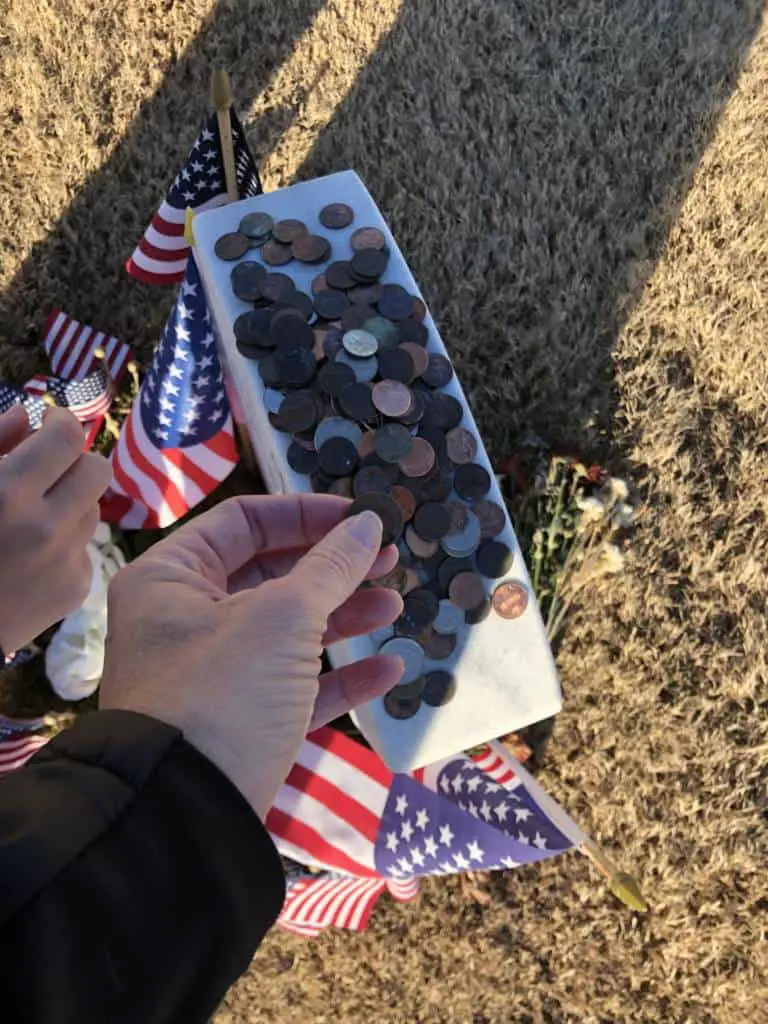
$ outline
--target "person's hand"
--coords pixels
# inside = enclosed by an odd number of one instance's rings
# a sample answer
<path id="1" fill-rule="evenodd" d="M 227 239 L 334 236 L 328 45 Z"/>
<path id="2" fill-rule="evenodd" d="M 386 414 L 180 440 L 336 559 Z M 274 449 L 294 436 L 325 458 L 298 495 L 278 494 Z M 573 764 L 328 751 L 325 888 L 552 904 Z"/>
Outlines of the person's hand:
<path id="1" fill-rule="evenodd" d="M 0 489 L 0 646 L 7 654 L 30 641 L 38 634 L 79 606 L 87 595 L 91 580 L 91 563 L 85 550 L 99 520 L 97 502 L 112 478 L 108 462 L 97 454 L 83 453 L 83 431 L 72 413 L 55 407 L 46 412 L 41 429 L 31 435 L 26 411 L 18 405 L 0 417 Z"/>
<path id="2" fill-rule="evenodd" d="M 371 511 L 343 520 L 349 502 L 329 495 L 239 497 L 225 502 L 178 530 L 118 573 L 110 585 L 106 658 L 100 693 L 100 707 L 135 710 L 172 724 L 231 779 L 263 819 L 308 732 L 391 688 L 401 678 L 401 659 L 378 655 L 319 676 L 322 646 L 391 623 L 403 609 L 399 594 L 382 588 L 358 589 L 363 580 L 375 578 L 392 569 L 398 558 L 394 546 L 380 552 L 381 522 Z"/>

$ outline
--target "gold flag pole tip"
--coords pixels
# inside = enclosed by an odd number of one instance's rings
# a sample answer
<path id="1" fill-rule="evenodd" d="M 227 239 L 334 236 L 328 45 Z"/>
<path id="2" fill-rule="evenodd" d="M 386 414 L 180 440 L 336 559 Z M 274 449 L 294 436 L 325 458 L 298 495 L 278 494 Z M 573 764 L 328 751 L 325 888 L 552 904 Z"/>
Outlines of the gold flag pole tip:
<path id="1" fill-rule="evenodd" d="M 216 111 L 229 108 L 232 103 L 232 97 L 230 81 L 227 71 L 223 68 L 215 68 L 212 74 L 210 95 L 211 99 L 211 104 Z"/>
<path id="2" fill-rule="evenodd" d="M 648 912 L 650 908 L 643 896 L 636 880 L 631 874 L 625 872 L 617 871 L 609 878 L 609 887 L 613 894 L 625 905 L 631 909 L 644 913 Z"/>

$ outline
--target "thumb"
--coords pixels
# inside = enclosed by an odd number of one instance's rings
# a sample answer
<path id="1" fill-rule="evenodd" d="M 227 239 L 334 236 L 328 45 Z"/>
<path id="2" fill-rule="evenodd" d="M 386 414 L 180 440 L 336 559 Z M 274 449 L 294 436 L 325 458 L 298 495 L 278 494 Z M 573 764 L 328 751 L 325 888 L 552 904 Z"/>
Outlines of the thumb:
<path id="1" fill-rule="evenodd" d="M 8 454 L 20 444 L 29 434 L 29 421 L 27 413 L 23 406 L 20 404 L 13 407 L 0 417 L 0 455 Z"/>
<path id="2" fill-rule="evenodd" d="M 382 536 L 382 522 L 374 512 L 367 510 L 340 523 L 298 561 L 288 576 L 288 581 L 307 599 L 310 606 L 326 618 L 349 598 L 362 583 L 379 553 Z"/>

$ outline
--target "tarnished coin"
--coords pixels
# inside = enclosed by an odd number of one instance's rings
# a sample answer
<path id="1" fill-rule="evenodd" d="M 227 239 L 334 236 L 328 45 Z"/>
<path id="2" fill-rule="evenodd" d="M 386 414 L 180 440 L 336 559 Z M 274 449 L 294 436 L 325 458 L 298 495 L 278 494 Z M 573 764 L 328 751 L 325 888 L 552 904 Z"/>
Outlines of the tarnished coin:
<path id="1" fill-rule="evenodd" d="M 296 441 L 292 441 L 287 450 L 286 455 L 286 459 L 290 467 L 297 473 L 304 475 L 309 475 L 317 471 L 318 465 L 318 461 L 316 452 L 305 448 Z"/>
<path id="2" fill-rule="evenodd" d="M 422 323 L 426 317 L 427 313 L 427 307 L 421 298 L 415 297 L 413 317 L 418 323 Z"/>
<path id="3" fill-rule="evenodd" d="M 507 582 L 499 585 L 493 592 L 492 601 L 493 610 L 502 618 L 510 620 L 519 618 L 526 610 L 529 599 L 527 588 L 522 584 L 515 582 Z"/>
<path id="4" fill-rule="evenodd" d="M 275 356 L 279 372 L 282 380 L 286 386 L 295 388 L 303 387 L 311 381 L 315 375 L 317 365 L 311 350 L 301 346 L 278 350 Z"/>
<path id="5" fill-rule="evenodd" d="M 437 542 L 426 540 L 420 536 L 411 524 L 406 528 L 405 535 L 405 540 L 408 547 L 417 558 L 424 559 L 434 555 L 438 548 Z"/>
<path id="6" fill-rule="evenodd" d="M 350 300 L 353 304 L 358 305 L 371 307 L 376 306 L 380 298 L 383 286 L 377 282 L 375 283 L 357 284 L 350 288 L 347 293 Z"/>
<path id="7" fill-rule="evenodd" d="M 233 261 L 242 257 L 250 248 L 250 239 L 245 235 L 238 232 L 231 232 L 225 234 L 218 238 L 215 244 L 214 249 L 216 256 L 225 261 Z"/>
<path id="8" fill-rule="evenodd" d="M 463 427 L 456 427 L 447 433 L 446 437 L 447 451 L 451 461 L 457 465 L 461 465 L 472 462 L 478 452 L 478 442 L 473 433 Z"/>
<path id="9" fill-rule="evenodd" d="M 412 393 L 406 385 L 398 381 L 390 379 L 380 381 L 373 386 L 372 397 L 374 406 L 384 415 L 391 418 L 396 418 L 406 414 L 411 407 L 412 399 Z"/>
<path id="10" fill-rule="evenodd" d="M 310 321 L 314 316 L 314 311 L 313 302 L 309 295 L 297 289 L 293 289 L 283 300 L 287 306 L 300 312 L 305 321 Z"/>
<path id="11" fill-rule="evenodd" d="M 233 330 L 237 344 L 241 343 L 247 346 L 257 346 L 264 349 L 274 348 L 275 342 L 271 339 L 270 331 L 272 316 L 272 310 L 258 309 L 248 311 L 238 316 L 233 325 Z"/>
<path id="12" fill-rule="evenodd" d="M 282 315 L 288 311 L 281 311 L 272 317 L 270 328 L 270 336 L 279 350 L 289 347 L 299 346 L 311 350 L 314 345 L 314 333 L 311 327 L 299 316 Z"/>
<path id="13" fill-rule="evenodd" d="M 345 437 L 357 446 L 363 432 L 357 423 L 342 417 L 326 417 L 319 423 L 314 436 L 314 445 L 317 450 L 328 440 L 333 437 Z"/>
<path id="14" fill-rule="evenodd" d="M 465 623 L 465 613 L 448 599 L 442 599 L 439 604 L 438 614 L 433 623 L 433 629 L 440 634 L 450 635 L 459 633 Z"/>
<path id="15" fill-rule="evenodd" d="M 464 415 L 462 404 L 453 396 L 445 393 L 432 393 L 426 395 L 426 405 L 422 422 L 423 426 L 433 426 L 438 428 L 442 431 L 448 431 L 458 426 Z"/>
<path id="16" fill-rule="evenodd" d="M 390 692 L 400 700 L 417 697 L 421 697 L 424 690 L 426 681 L 423 675 L 408 683 L 400 683 Z"/>
<path id="17" fill-rule="evenodd" d="M 390 493 L 390 483 L 388 475 L 380 466 L 366 466 L 359 469 L 353 478 L 353 492 L 356 497 L 369 493 Z"/>
<path id="18" fill-rule="evenodd" d="M 442 562 L 437 571 L 438 582 L 444 592 L 448 591 L 451 581 L 458 575 L 463 572 L 469 572 L 473 571 L 473 560 L 469 557 L 448 557 Z"/>
<path id="19" fill-rule="evenodd" d="M 407 384 L 411 383 L 416 375 L 413 358 L 400 345 L 396 347 L 384 348 L 379 352 L 379 372 L 382 378 L 401 382 Z"/>
<path id="20" fill-rule="evenodd" d="M 398 418 L 401 423 L 407 426 L 414 426 L 420 423 L 423 416 L 424 408 L 424 397 L 421 391 L 413 391 L 411 395 L 412 400 L 410 408 L 404 415 Z"/>
<path id="21" fill-rule="evenodd" d="M 427 441 L 419 437 L 411 438 L 412 443 L 409 452 L 400 458 L 398 463 L 403 476 L 420 478 L 429 473 L 435 465 L 436 458 L 434 449 Z"/>
<path id="22" fill-rule="evenodd" d="M 302 234 L 291 243 L 291 254 L 300 262 L 307 264 L 314 264 L 322 262 L 330 256 L 331 246 L 327 239 L 322 236 L 309 234 Z"/>
<path id="23" fill-rule="evenodd" d="M 264 262 L 271 266 L 282 266 L 292 261 L 293 255 L 290 246 L 284 245 L 273 239 L 265 243 L 261 250 L 261 255 Z"/>
<path id="24" fill-rule="evenodd" d="M 411 318 L 397 322 L 400 343 L 414 343 L 422 347 L 427 347 L 429 335 L 426 325 Z"/>
<path id="25" fill-rule="evenodd" d="M 404 596 L 403 607 L 403 612 L 394 624 L 396 635 L 414 637 L 421 633 L 431 625 L 437 615 L 439 602 L 436 596 L 428 591 L 418 588 Z"/>
<path id="26" fill-rule="evenodd" d="M 386 284 L 383 288 L 381 297 L 378 304 L 379 310 L 382 315 L 393 321 L 403 320 L 410 317 L 414 308 L 414 298 L 402 286 L 395 284 Z"/>
<path id="27" fill-rule="evenodd" d="M 292 278 L 286 274 L 279 272 L 272 272 L 267 274 L 261 285 L 263 297 L 274 303 L 282 303 L 296 290 Z"/>
<path id="28" fill-rule="evenodd" d="M 349 261 L 336 261 L 328 266 L 325 271 L 325 276 L 329 286 L 341 290 L 345 291 L 352 288 L 355 284 L 355 280 L 351 275 L 351 265 Z"/>
<path id="29" fill-rule="evenodd" d="M 457 636 L 452 634 L 439 634 L 431 627 L 418 636 L 417 640 L 423 648 L 426 657 L 433 661 L 444 660 L 451 657 L 457 647 Z"/>
<path id="30" fill-rule="evenodd" d="M 335 436 L 328 439 L 317 450 L 318 460 L 320 469 L 328 475 L 334 477 L 347 477 L 353 472 L 358 463 L 358 457 L 356 444 L 344 437 Z M 353 490 L 350 485 L 350 498 Z"/>
<path id="31" fill-rule="evenodd" d="M 358 358 L 367 358 L 375 355 L 378 350 L 379 344 L 375 336 L 364 329 L 347 330 L 342 338 L 342 342 L 345 349 L 349 354 Z"/>
<path id="32" fill-rule="evenodd" d="M 253 241 L 259 241 L 267 239 L 271 233 L 274 223 L 273 218 L 268 214 L 261 212 L 254 212 L 243 217 L 239 224 L 238 231 L 246 236 Z"/>
<path id="33" fill-rule="evenodd" d="M 454 536 L 460 534 L 465 530 L 468 520 L 468 507 L 458 500 L 452 500 L 446 503 L 450 517 L 450 525 L 447 534 Z"/>
<path id="34" fill-rule="evenodd" d="M 470 557 L 478 548 L 481 541 L 479 521 L 472 511 L 467 508 L 466 525 L 462 531 L 454 534 L 450 533 L 441 539 L 440 543 L 443 550 L 450 556 L 456 558 Z"/>
<path id="35" fill-rule="evenodd" d="M 350 303 L 345 293 L 339 290 L 328 287 L 315 295 L 314 302 L 314 308 L 318 315 L 324 319 L 331 320 L 337 320 L 344 314 L 349 307 Z"/>
<path id="36" fill-rule="evenodd" d="M 494 579 L 505 575 L 511 568 L 514 561 L 514 554 L 506 544 L 496 540 L 486 540 L 478 549 L 476 559 L 478 569 L 483 575 Z"/>
<path id="37" fill-rule="evenodd" d="M 422 703 L 421 698 L 417 696 L 401 698 L 397 694 L 397 687 L 383 697 L 383 705 L 385 710 L 390 717 L 399 720 L 405 720 L 411 718 L 416 715 L 420 708 Z"/>
<path id="38" fill-rule="evenodd" d="M 376 430 L 374 440 L 374 449 L 378 457 L 387 463 L 398 463 L 402 469 L 402 459 L 408 456 L 414 441 L 408 429 L 400 424 L 388 423 Z"/>
<path id="39" fill-rule="evenodd" d="M 274 237 L 279 243 L 290 246 L 295 240 L 304 235 L 308 234 L 308 229 L 304 223 L 296 219 L 289 218 L 278 221 L 274 224 L 272 229 Z"/>
<path id="40" fill-rule="evenodd" d="M 372 581 L 373 586 L 396 590 L 401 594 L 406 584 L 406 568 L 398 564 L 388 573 L 381 577 Z M 381 642 L 395 635 L 393 629 Z M 373 633 L 370 637 L 373 638 Z"/>
<path id="41" fill-rule="evenodd" d="M 452 378 L 454 374 L 452 366 L 447 357 L 439 353 L 431 353 L 428 357 L 428 364 L 427 369 L 421 374 L 421 379 L 431 387 L 436 388 L 444 387 Z"/>
<path id="42" fill-rule="evenodd" d="M 427 674 L 422 694 L 424 703 L 432 707 L 444 706 L 452 700 L 455 695 L 457 687 L 456 679 L 451 673 L 441 670 L 435 670 Z"/>
<path id="43" fill-rule="evenodd" d="M 486 597 L 481 603 L 474 608 L 466 612 L 465 615 L 467 625 L 472 626 L 477 624 L 484 620 L 490 615 L 491 607 L 491 601 Z"/>
<path id="44" fill-rule="evenodd" d="M 384 249 L 386 242 L 384 234 L 378 229 L 373 227 L 362 227 L 354 231 L 350 239 L 350 243 L 354 252 L 358 252 L 368 248 L 377 249 Z"/>
<path id="45" fill-rule="evenodd" d="M 491 483 L 490 475 L 484 466 L 474 463 L 458 466 L 454 478 L 454 488 L 459 496 L 470 501 L 476 501 L 484 497 L 490 489 Z"/>
<path id="46" fill-rule="evenodd" d="M 311 288 L 312 294 L 316 297 L 323 291 L 327 290 L 330 286 L 328 283 L 327 278 L 325 273 L 320 273 L 311 282 Z"/>
<path id="47" fill-rule="evenodd" d="M 415 343 L 411 342 L 404 342 L 392 350 L 400 353 L 405 352 L 410 356 L 413 366 L 413 377 L 420 377 L 428 366 L 428 356 L 426 350 Z"/>
<path id="48" fill-rule="evenodd" d="M 375 283 L 385 270 L 390 256 L 386 249 L 376 249 L 370 248 L 356 252 L 350 262 L 352 276 L 366 283 L 371 281 Z M 387 286 L 383 287 L 382 298 L 386 290 Z M 383 311 L 383 315 L 389 315 Z"/>
<path id="49" fill-rule="evenodd" d="M 435 502 L 427 502 L 419 507 L 414 515 L 413 524 L 416 531 L 423 540 L 437 542 L 447 535 L 451 520 L 449 511 L 443 504 Z"/>
<path id="50" fill-rule="evenodd" d="M 382 547 L 397 542 L 402 534 L 403 522 L 401 513 L 397 505 L 389 495 L 377 493 L 368 493 L 356 498 L 347 511 L 347 516 L 355 515 L 366 510 L 373 511 L 381 520 L 383 528 Z"/>
<path id="51" fill-rule="evenodd" d="M 381 316 L 374 316 L 363 324 L 363 329 L 374 335 L 379 343 L 379 348 L 393 347 L 397 345 L 398 341 L 398 334 L 396 325 L 389 320 Z"/>
<path id="52" fill-rule="evenodd" d="M 319 214 L 319 219 L 322 225 L 329 229 L 342 229 L 350 225 L 353 221 L 354 217 L 354 213 L 351 207 L 346 204 L 339 202 L 331 203 L 322 208 Z"/>
<path id="53" fill-rule="evenodd" d="M 261 285 L 266 276 L 266 271 L 262 264 L 254 261 L 246 261 L 237 265 L 233 268 L 230 277 L 231 285 L 236 298 L 246 302 L 257 302 L 262 296 Z"/>
<path id="54" fill-rule="evenodd" d="M 337 403 L 343 413 L 356 421 L 363 423 L 373 423 L 377 421 L 377 412 L 373 402 L 371 384 L 360 382 L 355 381 L 342 389 L 337 398 Z"/>
<path id="55" fill-rule="evenodd" d="M 403 516 L 404 521 L 407 522 L 411 519 L 416 509 L 416 499 L 412 492 L 405 486 L 395 484 L 389 490 L 390 496 L 395 500 L 399 507 Z"/>
<path id="56" fill-rule="evenodd" d="M 477 572 L 463 572 L 453 578 L 448 588 L 450 600 L 459 608 L 466 612 L 478 606 L 485 598 L 485 584 L 482 577 Z"/>
<path id="57" fill-rule="evenodd" d="M 378 372 L 378 361 L 375 355 L 367 358 L 361 358 L 353 356 L 343 349 L 336 354 L 335 361 L 345 364 L 351 367 L 357 380 L 363 382 L 368 382 L 373 380 Z"/>
<path id="58" fill-rule="evenodd" d="M 507 520 L 504 509 L 498 504 L 488 499 L 482 499 L 474 504 L 473 510 L 480 523 L 482 539 L 488 539 L 493 538 L 505 528 Z"/>
<path id="59" fill-rule="evenodd" d="M 320 371 L 318 375 L 318 383 L 324 393 L 332 397 L 338 397 L 343 389 L 357 380 L 351 367 L 334 361 L 326 364 Z"/>
<path id="60" fill-rule="evenodd" d="M 315 425 L 317 418 L 317 406 L 311 395 L 305 393 L 297 392 L 286 395 L 278 411 L 279 418 L 285 431 L 293 434 L 311 429 Z"/>
<path id="61" fill-rule="evenodd" d="M 375 312 L 372 307 L 357 305 L 350 305 L 341 316 L 341 325 L 344 332 L 364 329 L 364 324 L 373 316 Z"/>
<path id="62" fill-rule="evenodd" d="M 374 432 L 371 430 L 364 432 L 358 442 L 358 451 L 361 461 L 365 460 L 373 456 L 378 461 L 375 455 Z"/>

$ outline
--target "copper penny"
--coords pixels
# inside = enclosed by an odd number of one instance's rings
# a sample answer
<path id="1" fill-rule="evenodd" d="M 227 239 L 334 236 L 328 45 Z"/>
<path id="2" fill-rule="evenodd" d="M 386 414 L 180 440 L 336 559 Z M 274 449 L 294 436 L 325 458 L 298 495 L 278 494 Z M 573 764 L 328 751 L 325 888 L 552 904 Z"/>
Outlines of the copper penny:
<path id="1" fill-rule="evenodd" d="M 449 658 L 453 653 L 457 644 L 457 636 L 452 634 L 440 634 L 430 627 L 416 636 L 417 642 L 421 645 L 427 658 L 437 661 Z"/>
<path id="2" fill-rule="evenodd" d="M 454 499 L 447 503 L 447 508 L 450 515 L 450 525 L 448 531 L 449 536 L 461 534 L 465 529 L 468 523 L 469 509 L 462 503 Z"/>
<path id="3" fill-rule="evenodd" d="M 219 237 L 216 242 L 214 248 L 215 253 L 220 259 L 228 261 L 233 261 L 242 257 L 250 248 L 251 243 L 249 238 L 246 235 L 239 232 L 230 232 Z"/>
<path id="4" fill-rule="evenodd" d="M 397 348 L 405 351 L 410 355 L 414 365 L 414 377 L 418 377 L 422 375 L 427 368 L 429 358 L 426 350 L 419 345 L 413 342 L 404 342 Z"/>
<path id="5" fill-rule="evenodd" d="M 424 540 L 415 530 L 413 526 L 409 525 L 406 529 L 405 534 L 405 540 L 408 547 L 417 558 L 428 558 L 436 553 L 439 546 L 437 542 Z"/>
<path id="6" fill-rule="evenodd" d="M 374 385 L 372 394 L 373 404 L 383 415 L 394 418 L 405 415 L 411 407 L 412 397 L 410 389 L 403 383 L 393 380 L 382 380 Z"/>
<path id="7" fill-rule="evenodd" d="M 513 582 L 507 582 L 499 585 L 495 590 L 492 597 L 492 608 L 501 617 L 508 620 L 518 619 L 524 613 L 527 607 L 529 598 L 527 589 L 521 584 Z"/>
<path id="8" fill-rule="evenodd" d="M 331 229 L 342 229 L 350 225 L 354 218 L 354 213 L 351 207 L 346 204 L 338 202 L 326 205 L 319 213 L 319 220 L 324 227 Z"/>
<path id="9" fill-rule="evenodd" d="M 402 513 L 405 522 L 410 521 L 413 516 L 416 509 L 416 499 L 413 493 L 405 486 L 396 484 L 392 486 L 389 492 L 390 496 L 395 500 Z M 363 435 L 367 437 L 373 435 Z M 360 447 L 358 444 L 358 451 Z"/>
<path id="10" fill-rule="evenodd" d="M 279 243 L 273 239 L 267 242 L 261 249 L 261 255 L 264 262 L 271 266 L 281 266 L 287 264 L 294 258 L 290 246 Z"/>
<path id="11" fill-rule="evenodd" d="M 412 314 L 413 319 L 418 323 L 422 323 L 427 315 L 427 308 L 424 302 L 420 298 L 416 297 L 414 303 L 414 310 Z"/>
<path id="12" fill-rule="evenodd" d="M 362 435 L 357 444 L 358 453 L 361 460 L 369 456 L 374 454 L 375 448 L 375 431 L 365 431 Z"/>
<path id="13" fill-rule="evenodd" d="M 311 288 L 312 294 L 316 296 L 330 287 L 325 274 L 321 273 L 314 278 L 311 283 Z"/>
<path id="14" fill-rule="evenodd" d="M 370 248 L 381 250 L 385 247 L 386 241 L 384 234 L 378 228 L 368 227 L 362 227 L 354 231 L 350 239 L 350 243 L 354 252 L 358 252 Z"/>
<path id="15" fill-rule="evenodd" d="M 498 504 L 488 499 L 482 499 L 474 505 L 473 510 L 480 523 L 482 539 L 489 539 L 494 537 L 506 527 L 506 515 L 504 509 Z"/>
<path id="16" fill-rule="evenodd" d="M 447 451 L 449 457 L 453 463 L 460 465 L 472 462 L 477 453 L 478 445 L 476 438 L 470 431 L 460 427 L 456 427 L 448 432 L 446 436 Z"/>
<path id="17" fill-rule="evenodd" d="M 455 605 L 465 611 L 471 610 L 481 604 L 485 597 L 485 585 L 483 579 L 477 572 L 461 572 L 451 580 L 449 587 L 449 598 Z"/>
<path id="18" fill-rule="evenodd" d="M 322 236 L 305 233 L 295 238 L 291 245 L 291 251 L 294 257 L 302 263 L 311 264 L 319 263 L 327 259 L 330 253 L 330 243 Z"/>
<path id="19" fill-rule="evenodd" d="M 436 456 L 433 448 L 424 438 L 416 437 L 412 439 L 411 449 L 398 463 L 400 470 L 406 477 L 417 478 L 424 477 L 431 471 L 435 464 Z"/>
<path id="20" fill-rule="evenodd" d="M 300 236 L 308 234 L 308 229 L 304 223 L 296 219 L 288 218 L 276 222 L 273 227 L 273 237 L 280 243 L 286 245 L 290 245 Z"/>

